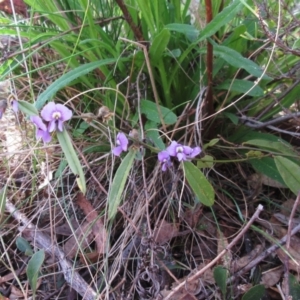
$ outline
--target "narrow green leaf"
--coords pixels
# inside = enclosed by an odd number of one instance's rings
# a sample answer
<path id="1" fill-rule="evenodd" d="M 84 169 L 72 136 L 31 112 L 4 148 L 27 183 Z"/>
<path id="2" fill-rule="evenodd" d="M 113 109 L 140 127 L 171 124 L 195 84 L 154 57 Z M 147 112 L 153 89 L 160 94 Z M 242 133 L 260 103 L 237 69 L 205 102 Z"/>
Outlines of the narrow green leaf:
<path id="1" fill-rule="evenodd" d="M 226 61 L 226 62 L 235 67 L 245 69 L 248 73 L 257 77 L 261 76 L 263 72 L 261 68 L 254 62 L 244 57 L 238 52 L 228 47 L 219 45 L 215 43 L 213 43 L 214 49 L 214 54 L 217 55 Z M 271 79 L 268 75 L 264 75 L 263 79 Z"/>
<path id="2" fill-rule="evenodd" d="M 291 296 L 291 299 L 300 299 L 300 285 L 298 281 L 297 277 L 290 273 L 289 276 L 289 292 L 290 290 L 289 296 Z"/>
<path id="3" fill-rule="evenodd" d="M 300 190 L 300 166 L 288 159 L 284 157 L 280 156 L 275 156 L 275 161 L 277 168 L 285 183 L 295 195 L 299 195 L 298 194 Z"/>
<path id="4" fill-rule="evenodd" d="M 261 173 L 272 179 L 273 179 L 284 185 L 286 185 L 280 173 L 277 168 L 275 163 L 274 158 L 270 157 L 262 157 L 264 158 L 257 159 L 253 159 L 249 160 L 249 162 L 255 170 L 259 173 Z"/>
<path id="5" fill-rule="evenodd" d="M 16 241 L 16 245 L 19 250 L 24 253 L 25 253 L 25 255 L 29 256 L 33 255 L 33 251 L 31 246 L 28 241 L 21 237 L 17 237 Z"/>
<path id="6" fill-rule="evenodd" d="M 207 148 L 215 146 L 218 142 L 219 144 L 220 139 L 219 138 L 215 138 L 211 140 L 203 146 L 203 149 L 207 149 Z"/>
<path id="7" fill-rule="evenodd" d="M 264 285 L 260 284 L 251 288 L 243 295 L 242 300 L 255 300 L 262 299 L 265 294 L 265 289 Z"/>
<path id="8" fill-rule="evenodd" d="M 26 102 L 28 101 L 19 100 L 18 102 L 18 106 L 21 111 L 25 114 L 29 116 L 32 116 L 39 115 L 39 113 L 35 106 L 33 104 Z"/>
<path id="9" fill-rule="evenodd" d="M 217 32 L 221 27 L 227 24 L 233 19 L 236 14 L 241 8 L 242 6 L 239 0 L 236 0 L 232 2 L 232 4 L 223 9 L 219 14 L 215 16 L 213 20 L 209 23 L 207 25 L 200 33 L 197 43 L 211 36 Z"/>
<path id="10" fill-rule="evenodd" d="M 37 252 L 33 254 L 33 255 L 29 261 L 28 264 L 26 271 L 27 277 L 29 281 L 29 282 L 34 295 L 35 294 L 39 272 L 45 258 L 45 255 L 44 250 L 41 250 Z"/>
<path id="11" fill-rule="evenodd" d="M 226 291 L 228 274 L 228 270 L 221 266 L 216 266 L 213 271 L 214 278 L 216 282 L 216 283 L 220 289 L 225 300 L 226 296 Z"/>
<path id="12" fill-rule="evenodd" d="M 214 159 L 213 157 L 209 155 L 205 155 L 204 157 L 197 161 L 197 168 L 201 169 L 208 168 L 212 168 L 214 164 Z"/>
<path id="13" fill-rule="evenodd" d="M 166 29 L 163 29 L 154 39 L 152 45 L 150 46 L 149 53 L 152 65 L 155 66 L 162 61 L 161 60 L 161 59 L 166 48 L 169 42 L 170 38 L 170 31 Z"/>
<path id="14" fill-rule="evenodd" d="M 239 123 L 239 119 L 237 115 L 232 113 L 226 112 L 226 111 L 222 113 L 223 115 L 229 118 L 234 125 L 237 125 Z"/>
<path id="15" fill-rule="evenodd" d="M 130 171 L 132 167 L 136 153 L 136 151 L 132 150 L 129 151 L 129 152 L 122 161 L 119 167 L 116 172 L 112 183 L 109 190 L 108 201 L 108 219 L 111 219 L 116 215 L 118 206 L 121 203 L 122 197 L 121 197 Z"/>
<path id="16" fill-rule="evenodd" d="M 226 90 L 231 89 L 229 90 L 237 93 L 242 94 L 251 89 L 251 90 L 248 94 L 249 96 L 258 97 L 263 96 L 264 92 L 262 88 L 256 85 L 254 88 L 255 83 L 250 81 L 245 80 L 235 79 L 234 81 L 230 80 L 226 80 L 221 84 L 216 86 L 215 89 L 220 90 Z"/>
<path id="17" fill-rule="evenodd" d="M 158 124 L 154 122 L 148 120 L 145 124 L 144 128 L 146 131 L 147 138 L 149 138 L 154 145 L 161 150 L 163 150 L 165 149 L 165 145 L 161 138 L 161 137 L 158 130 Z"/>
<path id="18" fill-rule="evenodd" d="M 80 162 L 72 144 L 71 139 L 67 131 L 65 129 L 61 132 L 57 131 L 57 137 L 58 139 L 60 144 L 70 168 L 74 174 L 78 176 L 77 179 L 77 184 L 84 195 L 86 192 L 86 186 L 85 177 Z"/>
<path id="19" fill-rule="evenodd" d="M 284 142 L 278 141 L 275 142 L 263 139 L 252 139 L 254 140 L 250 140 L 243 143 L 243 145 L 250 145 L 258 147 L 262 150 L 263 149 L 271 150 L 275 152 L 279 152 L 283 154 L 290 155 L 297 155 L 297 153 L 295 152 L 290 144 Z"/>
<path id="20" fill-rule="evenodd" d="M 196 196 L 202 204 L 208 206 L 212 206 L 214 203 L 214 192 L 213 188 L 202 172 L 192 163 L 187 161 L 186 160 L 183 164 L 184 171 L 187 181 L 191 187 Z"/>
<path id="21" fill-rule="evenodd" d="M 79 77 L 84 75 L 94 70 L 95 69 L 105 65 L 111 64 L 117 61 L 115 60 L 117 59 L 106 59 L 98 61 L 89 63 L 80 66 L 63 75 L 51 84 L 45 91 L 40 94 L 35 104 L 35 105 L 37 109 L 41 109 L 46 102 L 48 100 L 52 98 L 56 93 L 58 91 L 62 88 L 70 84 L 71 82 Z"/>
<path id="22" fill-rule="evenodd" d="M 168 24 L 164 27 L 170 31 L 173 31 L 181 33 L 185 35 L 192 42 L 196 40 L 199 35 L 199 30 L 196 29 L 194 25 L 185 24 L 179 23 L 171 23 L 173 24 Z"/>
<path id="23" fill-rule="evenodd" d="M 145 114 L 148 120 L 152 121 L 158 124 L 160 124 L 161 123 L 159 114 L 156 103 L 152 101 L 146 100 L 142 100 L 140 105 L 141 113 Z M 169 109 L 165 107 L 161 106 L 160 107 L 160 111 L 164 120 L 165 124 L 171 125 L 176 123 L 177 119 L 177 116 Z"/>
<path id="24" fill-rule="evenodd" d="M 0 221 L 1 219 L 1 218 L 5 210 L 6 203 L 7 191 L 7 184 L 5 184 L 5 185 L 0 191 Z"/>

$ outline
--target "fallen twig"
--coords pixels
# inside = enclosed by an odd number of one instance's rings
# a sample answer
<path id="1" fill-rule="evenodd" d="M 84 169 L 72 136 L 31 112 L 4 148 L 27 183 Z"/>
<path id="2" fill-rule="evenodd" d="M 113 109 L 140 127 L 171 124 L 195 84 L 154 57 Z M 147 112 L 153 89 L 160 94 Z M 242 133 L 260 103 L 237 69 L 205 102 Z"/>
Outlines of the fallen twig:
<path id="1" fill-rule="evenodd" d="M 43 233 L 34 225 L 33 225 L 25 215 L 17 210 L 17 208 L 6 198 L 6 210 L 19 222 L 23 224 L 23 226 L 18 228 L 20 232 L 26 230 L 26 234 L 28 233 L 38 248 L 43 249 L 50 255 L 54 253 L 57 260 L 60 265 L 66 281 L 70 286 L 72 288 L 86 300 L 92 300 L 96 299 L 97 294 L 83 279 L 74 269 L 69 261 L 65 258 L 65 254 L 60 248 L 60 247 L 52 243 L 49 236 Z"/>
<path id="2" fill-rule="evenodd" d="M 220 260 L 222 256 L 224 256 L 228 250 L 229 251 L 237 242 L 237 241 L 243 237 L 245 233 L 248 229 L 258 217 L 260 213 L 263 209 L 263 205 L 259 204 L 255 212 L 251 218 L 241 231 L 239 233 L 231 242 L 227 247 L 227 248 L 220 252 L 216 258 L 214 259 L 203 268 L 195 273 L 195 274 L 191 276 L 185 281 L 184 281 L 176 286 L 172 291 L 164 300 L 172 299 L 171 298 L 172 296 L 185 286 L 187 282 L 191 282 L 196 280 L 197 279 L 203 274 Z"/>

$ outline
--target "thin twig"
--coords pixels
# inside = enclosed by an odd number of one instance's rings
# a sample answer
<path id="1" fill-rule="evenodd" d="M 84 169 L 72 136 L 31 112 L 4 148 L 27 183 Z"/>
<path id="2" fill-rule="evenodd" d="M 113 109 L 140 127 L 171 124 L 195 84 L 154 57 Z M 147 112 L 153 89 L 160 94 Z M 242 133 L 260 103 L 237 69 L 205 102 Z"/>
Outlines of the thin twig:
<path id="1" fill-rule="evenodd" d="M 157 91 L 155 82 L 150 62 L 148 51 L 146 46 L 141 43 L 139 43 L 129 40 L 125 38 L 119 38 L 119 39 L 133 44 L 141 48 L 142 48 L 144 55 L 148 71 L 154 97 L 156 103 L 159 116 L 164 132 L 166 132 L 166 125 L 164 120 L 163 117 L 159 103 L 159 96 Z"/>
<path id="2" fill-rule="evenodd" d="M 286 247 L 288 253 L 290 249 L 291 230 L 292 232 L 293 223 L 293 219 L 295 215 L 296 211 L 300 201 L 300 192 L 299 190 L 298 195 L 294 204 L 289 218 L 288 226 L 288 230 L 286 236 L 287 236 Z M 286 299 L 288 299 L 290 293 L 289 286 L 289 257 L 287 254 L 285 257 L 284 266 L 284 270 L 285 272 L 283 281 L 285 282 L 284 289 L 284 291 Z"/>
<path id="3" fill-rule="evenodd" d="M 20 232 L 26 230 L 26 232 L 39 248 L 44 250 L 50 255 L 54 254 L 57 260 L 60 265 L 66 281 L 72 288 L 86 300 L 92 300 L 96 299 L 97 294 L 84 280 L 65 257 L 64 253 L 59 246 L 52 244 L 48 236 L 39 230 L 39 228 L 32 224 L 26 216 L 22 213 L 18 211 L 14 204 L 9 201 L 9 199 L 6 199 L 6 209 L 16 220 L 24 225 L 23 227 L 19 227 Z"/>
<path id="4" fill-rule="evenodd" d="M 248 222 L 240 232 L 223 251 L 221 251 L 215 259 L 214 259 L 203 268 L 195 273 L 195 274 L 191 276 L 185 281 L 177 285 L 175 289 L 163 300 L 166 300 L 171 299 L 175 293 L 176 293 L 180 290 L 185 286 L 187 282 L 191 282 L 196 280 L 197 279 L 203 274 L 220 260 L 222 256 L 224 256 L 228 250 L 229 251 L 237 242 L 237 241 L 243 237 L 245 233 L 253 223 L 259 216 L 260 213 L 263 209 L 263 205 L 259 204 L 255 212 L 251 218 Z"/>
<path id="5" fill-rule="evenodd" d="M 285 235 L 284 237 L 275 244 L 271 246 L 254 259 L 247 265 L 243 268 L 238 271 L 227 280 L 227 284 L 229 284 L 235 281 L 236 279 L 244 274 L 249 271 L 256 266 L 267 257 L 278 249 L 287 242 L 288 235 Z M 290 237 L 294 235 L 300 231 L 300 224 L 299 224 L 291 230 Z M 199 298 L 200 299 L 207 299 L 208 295 L 206 294 Z"/>
<path id="6" fill-rule="evenodd" d="M 124 16 L 124 18 L 133 32 L 138 42 L 143 42 L 144 40 L 142 33 L 140 30 L 140 29 L 134 22 L 123 0 L 115 0 L 118 5 L 122 11 Z"/>

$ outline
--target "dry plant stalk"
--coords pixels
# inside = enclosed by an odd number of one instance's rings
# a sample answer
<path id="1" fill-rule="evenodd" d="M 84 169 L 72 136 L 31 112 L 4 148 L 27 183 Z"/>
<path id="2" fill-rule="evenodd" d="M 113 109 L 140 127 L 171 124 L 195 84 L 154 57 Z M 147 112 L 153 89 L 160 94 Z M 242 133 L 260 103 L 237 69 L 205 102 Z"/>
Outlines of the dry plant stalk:
<path id="1" fill-rule="evenodd" d="M 26 216 L 18 211 L 16 207 L 6 198 L 6 210 L 19 222 L 24 225 L 18 228 L 20 232 L 25 232 L 32 240 L 38 248 L 43 249 L 50 255 L 54 254 L 57 260 L 60 265 L 66 281 L 72 288 L 86 300 L 92 300 L 96 299 L 97 294 L 84 280 L 74 269 L 71 263 L 67 261 L 66 257 L 64 253 L 59 246 L 52 243 L 49 236 L 41 232 L 36 226 L 32 224 Z"/>

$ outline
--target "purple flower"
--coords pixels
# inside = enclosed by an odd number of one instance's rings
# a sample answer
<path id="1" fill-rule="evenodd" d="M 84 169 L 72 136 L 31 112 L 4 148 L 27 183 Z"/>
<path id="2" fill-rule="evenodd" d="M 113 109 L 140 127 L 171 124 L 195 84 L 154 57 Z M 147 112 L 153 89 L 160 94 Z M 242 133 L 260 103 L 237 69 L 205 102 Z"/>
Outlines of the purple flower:
<path id="1" fill-rule="evenodd" d="M 67 120 L 71 119 L 72 115 L 72 111 L 63 105 L 61 104 L 55 104 L 54 102 L 50 102 L 46 105 L 45 105 L 41 112 L 41 116 L 45 121 L 49 122 L 48 127 L 48 131 L 51 132 L 55 130 L 57 130 L 62 132 L 63 130 L 63 122 L 67 121 Z"/>
<path id="2" fill-rule="evenodd" d="M 178 157 L 176 158 L 180 161 L 185 161 L 189 159 L 191 159 L 198 155 L 201 151 L 201 148 L 199 147 L 192 148 L 188 146 L 185 146 L 180 144 L 175 141 L 171 141 L 173 142 L 168 146 L 166 150 L 169 154 L 171 156 Z"/>
<path id="3" fill-rule="evenodd" d="M 123 151 L 127 151 L 128 144 L 128 140 L 124 133 L 118 133 L 117 136 L 116 142 L 116 146 L 113 150 L 113 154 L 116 156 L 120 156 L 120 155 Z"/>
<path id="4" fill-rule="evenodd" d="M 11 101 L 11 105 L 14 112 L 17 113 L 19 109 L 18 106 L 18 101 L 14 99 Z"/>
<path id="5" fill-rule="evenodd" d="M 165 150 L 164 150 L 158 153 L 158 159 L 162 164 L 162 171 L 166 171 L 172 164 L 171 162 L 169 153 Z"/>
<path id="6" fill-rule="evenodd" d="M 43 138 L 41 139 L 45 142 L 43 143 L 47 143 L 51 141 L 51 136 L 47 129 L 47 127 L 39 116 L 31 116 L 30 119 L 34 124 L 36 127 L 36 139 L 38 139 Z"/>

